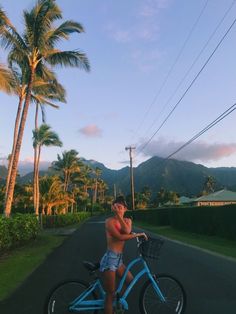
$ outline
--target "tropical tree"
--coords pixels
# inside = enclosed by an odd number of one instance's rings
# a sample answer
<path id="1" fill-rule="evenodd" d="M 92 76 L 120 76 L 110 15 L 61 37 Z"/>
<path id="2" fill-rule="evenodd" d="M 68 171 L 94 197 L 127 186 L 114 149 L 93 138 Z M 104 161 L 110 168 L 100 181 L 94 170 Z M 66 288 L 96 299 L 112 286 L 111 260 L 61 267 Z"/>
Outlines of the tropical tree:
<path id="1" fill-rule="evenodd" d="M 64 192 L 63 184 L 58 176 L 43 176 L 45 177 L 40 178 L 39 185 L 40 183 L 40 199 L 42 206 L 42 214 L 49 215 L 50 215 L 54 212 L 61 212 L 58 208 L 59 206 L 63 206 L 63 211 L 65 214 L 65 208 L 67 208 L 69 203 L 73 203 L 74 201 L 68 194 Z M 52 208 L 57 207 L 54 209 Z"/>
<path id="2" fill-rule="evenodd" d="M 0 28 L 0 34 L 4 47 L 10 49 L 9 56 L 11 60 L 15 60 L 19 64 L 23 64 L 28 70 L 28 77 L 27 90 L 18 133 L 14 155 L 12 163 L 12 169 L 6 202 L 5 211 L 6 216 L 10 215 L 16 177 L 18 163 L 23 136 L 28 113 L 35 76 L 45 77 L 47 66 L 54 66 L 59 65 L 63 66 L 78 67 L 83 69 L 89 72 L 89 63 L 85 54 L 77 50 L 65 51 L 56 48 L 56 44 L 62 39 L 69 40 L 69 35 L 75 32 L 80 33 L 84 31 L 83 27 L 79 23 L 72 21 L 66 21 L 57 27 L 52 24 L 57 20 L 62 19 L 62 13 L 60 9 L 57 5 L 54 0 L 39 0 L 31 11 L 24 11 L 25 30 L 22 37 L 11 24 L 7 24 L 4 28 Z"/>
<path id="3" fill-rule="evenodd" d="M 57 157 L 57 161 L 52 162 L 52 168 L 60 173 L 62 173 L 62 179 L 64 183 L 64 191 L 67 192 L 69 187 L 69 185 L 71 182 L 71 177 L 74 173 L 79 172 L 80 172 L 82 166 L 80 162 L 79 161 L 78 152 L 73 149 L 69 151 L 64 151 L 62 154 L 62 158 L 58 153 Z"/>
<path id="4" fill-rule="evenodd" d="M 34 194 L 35 214 L 39 216 L 39 193 L 40 195 L 39 186 L 39 166 L 42 146 L 62 146 L 62 142 L 60 141 L 59 137 L 56 133 L 51 130 L 51 127 L 46 124 L 42 124 L 38 129 L 33 130 L 33 146 L 36 152 L 36 156 L 37 156 L 35 172 L 34 179 Z"/>
<path id="5" fill-rule="evenodd" d="M 103 204 L 105 201 L 105 193 L 107 189 L 108 191 L 108 187 L 106 183 L 101 179 L 99 179 L 98 182 L 98 197 L 99 203 Z"/>
<path id="6" fill-rule="evenodd" d="M 96 203 L 97 201 L 97 196 L 98 184 L 98 180 L 102 172 L 102 170 L 98 167 L 96 167 L 94 171 L 95 176 L 94 183 L 94 190 L 93 199 L 93 203 Z"/>
<path id="7" fill-rule="evenodd" d="M 53 79 L 53 81 L 47 82 L 39 82 L 39 84 L 35 84 L 34 89 L 34 93 L 32 96 L 32 101 L 33 99 L 36 105 L 35 116 L 35 130 L 37 133 L 38 129 L 38 115 L 39 107 L 40 107 L 42 114 L 42 120 L 44 124 L 45 122 L 45 113 L 44 106 L 48 105 L 54 108 L 58 109 L 59 107 L 53 103 L 52 104 L 52 100 L 54 101 L 58 101 L 65 102 L 65 91 L 62 85 L 59 84 L 56 79 Z M 39 194 L 38 189 L 39 189 L 38 184 L 37 163 L 39 150 L 37 144 L 35 147 L 33 144 L 34 150 L 34 183 L 35 181 L 34 188 L 36 189 L 34 192 L 34 208 L 38 207 L 39 199 L 37 196 Z M 38 210 L 35 211 L 38 212 Z"/>
<path id="8" fill-rule="evenodd" d="M 216 183 L 216 179 L 212 176 L 207 176 L 207 178 L 206 178 L 204 183 L 203 190 L 202 194 L 205 195 L 210 194 L 208 193 L 213 193 L 215 191 Z"/>
<path id="9" fill-rule="evenodd" d="M 42 113 L 43 118 L 43 122 L 45 122 L 44 106 L 48 105 L 54 108 L 60 108 L 51 101 L 56 101 L 65 102 L 65 91 L 63 87 L 57 81 L 55 77 L 54 73 L 50 72 L 50 81 L 48 82 L 38 77 L 35 79 L 31 96 L 31 101 L 35 102 L 36 106 L 35 119 L 35 130 L 38 126 L 38 109 L 40 105 Z M 9 60 L 13 75 L 14 79 L 13 93 L 18 96 L 18 107 L 15 122 L 13 137 L 12 151 L 9 157 L 8 168 L 8 173 L 6 182 L 6 186 L 5 199 L 7 198 L 12 168 L 12 164 L 14 157 L 19 128 L 19 124 L 22 111 L 23 102 L 26 96 L 27 84 L 27 76 L 25 73 L 25 68 L 16 66 L 14 68 L 12 60 Z M 34 173 L 35 171 L 35 165 L 37 157 L 35 150 L 34 155 Z"/>

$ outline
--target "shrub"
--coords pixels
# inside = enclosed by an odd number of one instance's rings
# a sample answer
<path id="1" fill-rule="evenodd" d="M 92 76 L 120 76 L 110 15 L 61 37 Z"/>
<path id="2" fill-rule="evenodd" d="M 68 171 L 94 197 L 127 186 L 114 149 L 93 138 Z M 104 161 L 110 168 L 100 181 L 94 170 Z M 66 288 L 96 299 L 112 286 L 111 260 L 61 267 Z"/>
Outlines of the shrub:
<path id="1" fill-rule="evenodd" d="M 231 240 L 236 240 L 236 230 L 235 226 L 236 214 L 236 205 L 226 205 L 224 206 L 205 206 L 197 207 L 179 208 L 175 208 L 169 209 L 170 217 L 170 223 L 172 227 L 180 230 L 213 236 L 218 236 L 230 239 Z"/>
<path id="2" fill-rule="evenodd" d="M 153 225 L 160 226 L 169 225 L 169 218 L 168 209 L 164 208 L 161 208 L 159 209 L 138 210 L 132 211 L 127 212 L 127 216 L 133 216 L 131 217 L 135 220 L 133 221 L 140 221 L 148 223 Z"/>
<path id="3" fill-rule="evenodd" d="M 39 224 L 36 216 L 31 214 L 16 214 L 8 218 L 1 216 L 0 219 L 0 252 L 7 249 L 18 246 L 32 239 L 36 238 L 39 231 Z"/>
<path id="4" fill-rule="evenodd" d="M 66 226 L 78 223 L 84 220 L 89 217 L 90 217 L 90 213 L 88 212 L 76 212 L 78 213 L 74 213 L 55 215 L 47 216 L 43 216 L 43 227 L 46 228 L 54 228 Z"/>

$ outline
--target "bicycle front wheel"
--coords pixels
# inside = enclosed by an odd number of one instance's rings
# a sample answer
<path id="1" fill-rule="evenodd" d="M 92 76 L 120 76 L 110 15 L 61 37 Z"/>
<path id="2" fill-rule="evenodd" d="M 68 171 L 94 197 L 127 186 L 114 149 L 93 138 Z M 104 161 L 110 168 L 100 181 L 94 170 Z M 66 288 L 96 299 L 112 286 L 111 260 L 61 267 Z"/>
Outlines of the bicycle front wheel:
<path id="1" fill-rule="evenodd" d="M 72 301 L 77 297 L 81 295 L 81 293 L 85 291 L 88 287 L 87 283 L 80 281 L 66 281 L 56 286 L 50 294 L 46 302 L 45 307 L 45 314 L 70 314 L 73 312 L 69 310 L 69 306 Z M 78 312 L 82 314 L 87 313 L 85 314 L 92 313 L 97 313 L 97 311 L 80 311 Z M 94 300 L 96 297 L 94 294 L 93 296 Z"/>
<path id="2" fill-rule="evenodd" d="M 154 289 L 152 282 L 149 280 L 145 283 L 141 291 L 139 301 L 140 313 L 145 314 L 180 314 L 184 313 L 185 306 L 186 302 L 185 292 L 180 282 L 173 277 L 168 275 L 153 275 L 154 278 L 166 301 L 162 301 L 157 293 Z"/>

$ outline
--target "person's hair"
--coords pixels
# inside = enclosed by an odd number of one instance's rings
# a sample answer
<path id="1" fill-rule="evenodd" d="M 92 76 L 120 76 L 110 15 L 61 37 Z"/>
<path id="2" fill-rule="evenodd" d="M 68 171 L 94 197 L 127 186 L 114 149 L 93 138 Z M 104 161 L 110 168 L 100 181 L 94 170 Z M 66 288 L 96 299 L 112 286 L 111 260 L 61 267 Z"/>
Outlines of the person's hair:
<path id="1" fill-rule="evenodd" d="M 116 198 L 113 202 L 112 204 L 114 205 L 116 203 L 120 204 L 126 207 L 127 208 L 128 207 L 124 197 L 125 196 L 121 195 L 117 197 Z"/>

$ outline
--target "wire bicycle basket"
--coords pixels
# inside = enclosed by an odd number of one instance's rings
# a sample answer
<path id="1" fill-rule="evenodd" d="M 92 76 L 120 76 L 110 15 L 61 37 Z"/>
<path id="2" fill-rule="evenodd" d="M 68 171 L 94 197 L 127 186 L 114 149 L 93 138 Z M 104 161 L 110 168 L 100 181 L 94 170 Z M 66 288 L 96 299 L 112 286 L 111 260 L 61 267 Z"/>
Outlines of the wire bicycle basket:
<path id="1" fill-rule="evenodd" d="M 147 241 L 142 241 L 139 246 L 139 252 L 144 258 L 157 259 L 159 258 L 161 248 L 164 243 L 164 240 L 159 238 L 158 239 L 152 238 L 149 237 Z"/>

